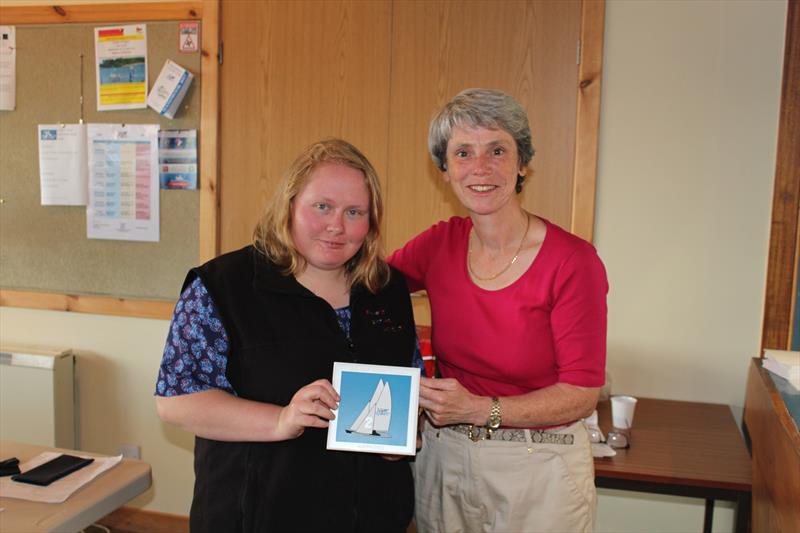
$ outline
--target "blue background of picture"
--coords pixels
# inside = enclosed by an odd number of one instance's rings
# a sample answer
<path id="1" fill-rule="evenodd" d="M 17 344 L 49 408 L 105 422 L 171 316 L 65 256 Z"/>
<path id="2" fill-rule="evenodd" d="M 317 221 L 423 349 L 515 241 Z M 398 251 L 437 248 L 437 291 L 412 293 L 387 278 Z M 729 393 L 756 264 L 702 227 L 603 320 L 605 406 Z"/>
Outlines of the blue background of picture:
<path id="1" fill-rule="evenodd" d="M 339 391 L 342 399 L 337 414 L 337 430 L 336 439 L 340 442 L 350 442 L 383 445 L 407 446 L 408 415 L 411 380 L 411 376 L 401 376 L 343 371 Z M 389 429 L 388 436 L 372 436 L 346 432 L 371 398 L 380 379 L 388 382 L 391 390 L 392 404 L 392 414 Z"/>

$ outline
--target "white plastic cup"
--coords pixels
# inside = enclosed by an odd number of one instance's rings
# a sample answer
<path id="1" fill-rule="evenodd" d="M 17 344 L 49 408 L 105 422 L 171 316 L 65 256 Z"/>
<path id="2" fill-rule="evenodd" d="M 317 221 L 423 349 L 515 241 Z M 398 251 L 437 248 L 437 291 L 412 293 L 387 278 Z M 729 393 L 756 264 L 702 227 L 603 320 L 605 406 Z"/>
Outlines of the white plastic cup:
<path id="1" fill-rule="evenodd" d="M 585 424 L 589 427 L 599 427 L 598 422 L 598 414 L 597 410 L 594 410 L 591 415 L 585 418 L 584 420 Z"/>
<path id="2" fill-rule="evenodd" d="M 612 421 L 614 428 L 623 429 L 631 429 L 633 420 L 635 408 L 637 401 L 635 397 L 623 395 L 611 396 L 611 400 Z"/>

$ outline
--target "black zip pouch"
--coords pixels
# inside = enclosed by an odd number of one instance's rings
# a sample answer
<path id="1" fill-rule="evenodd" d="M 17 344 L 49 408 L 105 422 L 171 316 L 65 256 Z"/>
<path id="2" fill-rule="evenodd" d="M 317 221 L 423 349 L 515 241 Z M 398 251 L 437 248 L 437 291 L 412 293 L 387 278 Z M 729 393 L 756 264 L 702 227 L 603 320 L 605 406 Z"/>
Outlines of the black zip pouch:
<path id="1" fill-rule="evenodd" d="M 42 486 L 46 486 L 59 479 L 71 473 L 92 463 L 95 460 L 91 458 L 85 458 L 63 454 L 57 457 L 21 474 L 14 475 L 10 478 L 14 481 L 32 484 Z"/>

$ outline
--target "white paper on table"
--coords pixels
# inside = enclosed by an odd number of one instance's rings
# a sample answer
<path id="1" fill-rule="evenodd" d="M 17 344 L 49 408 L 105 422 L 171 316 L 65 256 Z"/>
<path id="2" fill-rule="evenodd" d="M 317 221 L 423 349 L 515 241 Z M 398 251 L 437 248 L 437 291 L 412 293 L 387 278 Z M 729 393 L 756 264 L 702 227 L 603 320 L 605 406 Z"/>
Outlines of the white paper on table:
<path id="1" fill-rule="evenodd" d="M 0 478 L 0 497 L 4 497 L 49 503 L 62 503 L 80 488 L 88 483 L 104 472 L 118 464 L 122 459 L 122 455 L 111 457 L 95 457 L 74 452 L 75 456 L 95 459 L 92 463 L 46 486 L 40 486 L 13 481 L 10 476 Z M 19 470 L 23 473 L 63 454 L 58 452 L 43 452 L 21 465 Z"/>
<path id="2" fill-rule="evenodd" d="M 38 125 L 39 151 L 39 165 L 41 200 L 41 205 L 86 205 L 88 198 L 88 178 L 86 128 L 84 124 L 63 124 L 59 125 Z"/>
<path id="3" fill-rule="evenodd" d="M 157 156 L 158 148 L 158 125 L 138 124 L 125 125 L 103 124 L 89 124 L 87 129 L 89 169 L 89 201 L 87 209 L 87 238 L 141 241 L 159 241 L 159 194 Z"/>
<path id="4" fill-rule="evenodd" d="M 15 97 L 16 77 L 16 56 L 15 27 L 11 26 L 0 26 L 0 110 L 14 110 L 16 101 Z"/>
<path id="5" fill-rule="evenodd" d="M 96 75 L 98 111 L 126 109 L 145 108 L 148 84 L 146 25 L 142 24 L 95 28 Z"/>

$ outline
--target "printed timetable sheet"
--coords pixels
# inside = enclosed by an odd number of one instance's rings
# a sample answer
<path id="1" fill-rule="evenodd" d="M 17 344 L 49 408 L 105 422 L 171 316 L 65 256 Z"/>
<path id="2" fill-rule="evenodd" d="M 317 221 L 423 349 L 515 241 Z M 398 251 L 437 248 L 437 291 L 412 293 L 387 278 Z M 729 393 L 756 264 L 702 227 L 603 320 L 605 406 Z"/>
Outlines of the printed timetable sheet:
<path id="1" fill-rule="evenodd" d="M 159 177 L 157 160 L 158 150 L 158 125 L 135 124 L 131 125 L 88 124 L 89 184 L 89 205 L 87 209 L 87 238 L 144 241 L 159 241 Z"/>

